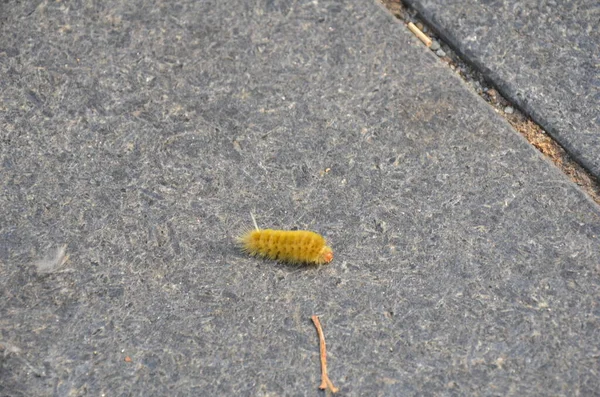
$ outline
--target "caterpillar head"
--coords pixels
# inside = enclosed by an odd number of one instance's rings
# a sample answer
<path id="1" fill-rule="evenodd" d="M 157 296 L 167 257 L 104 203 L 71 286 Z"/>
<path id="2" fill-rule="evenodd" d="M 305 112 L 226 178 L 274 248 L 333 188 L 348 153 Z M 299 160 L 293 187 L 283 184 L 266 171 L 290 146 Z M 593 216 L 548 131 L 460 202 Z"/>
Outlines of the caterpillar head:
<path id="1" fill-rule="evenodd" d="M 325 245 L 322 249 L 319 255 L 319 263 L 324 263 L 324 264 L 328 263 L 332 261 L 334 256 L 333 253 L 332 249 L 328 246 Z"/>

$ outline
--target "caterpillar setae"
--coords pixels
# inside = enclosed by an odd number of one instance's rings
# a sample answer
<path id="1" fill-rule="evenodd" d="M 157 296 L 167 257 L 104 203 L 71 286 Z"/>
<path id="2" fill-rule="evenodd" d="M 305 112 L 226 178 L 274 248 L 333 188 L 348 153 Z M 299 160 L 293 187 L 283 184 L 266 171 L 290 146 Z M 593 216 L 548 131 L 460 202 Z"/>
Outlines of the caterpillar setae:
<path id="1" fill-rule="evenodd" d="M 255 229 L 248 232 L 239 237 L 238 240 L 244 251 L 252 255 L 292 263 L 324 264 L 333 261 L 333 251 L 327 244 L 325 239 L 319 234 L 311 231 L 303 230 L 289 231 L 285 230 L 259 229 L 253 215 L 251 214 L 254 223 Z"/>

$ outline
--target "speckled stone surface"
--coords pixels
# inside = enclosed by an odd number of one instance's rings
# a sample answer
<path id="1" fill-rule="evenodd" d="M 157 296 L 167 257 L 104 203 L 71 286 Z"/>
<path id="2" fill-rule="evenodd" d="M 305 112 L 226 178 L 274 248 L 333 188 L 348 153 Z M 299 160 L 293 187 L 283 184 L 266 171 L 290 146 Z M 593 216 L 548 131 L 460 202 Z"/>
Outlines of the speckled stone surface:
<path id="1" fill-rule="evenodd" d="M 309 316 L 320 315 L 328 345 L 329 373 L 342 395 L 529 395 L 592 395 L 600 392 L 600 209 L 532 148 L 410 33 L 381 7 L 368 1 L 259 1 L 233 6 L 225 2 L 112 0 L 103 2 L 4 2 L 0 7 L 1 142 L 0 153 L 0 396 L 181 396 L 194 395 L 321 396 L 318 340 Z M 334 262 L 322 267 L 289 266 L 244 256 L 235 246 L 234 237 L 251 226 L 251 210 L 262 227 L 309 228 L 325 234 L 336 252 Z"/>
<path id="2" fill-rule="evenodd" d="M 596 0 L 555 1 L 517 0 L 493 0 L 489 1 L 467 0 L 404 0 L 411 5 L 455 48 L 500 88 L 504 95 L 527 112 L 583 165 L 596 176 L 600 176 L 600 3 Z"/>

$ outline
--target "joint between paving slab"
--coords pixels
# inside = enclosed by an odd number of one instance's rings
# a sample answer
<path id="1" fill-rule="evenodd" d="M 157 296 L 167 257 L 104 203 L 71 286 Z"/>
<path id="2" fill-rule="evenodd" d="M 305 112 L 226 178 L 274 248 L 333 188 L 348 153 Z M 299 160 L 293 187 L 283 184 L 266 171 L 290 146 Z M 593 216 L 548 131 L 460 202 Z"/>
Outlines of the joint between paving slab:
<path id="1" fill-rule="evenodd" d="M 406 4 L 400 0 L 380 0 L 383 5 L 397 18 L 404 22 L 411 31 L 445 63 L 465 81 L 468 86 L 493 107 L 494 111 L 503 117 L 532 145 L 559 168 L 566 175 L 589 195 L 591 199 L 600 205 L 600 181 L 571 155 L 562 145 L 542 128 L 534 119 L 541 119 L 520 105 L 507 100 L 502 82 L 484 75 L 486 71 L 480 66 L 468 60 L 468 56 L 463 56 L 457 51 L 457 46 L 446 40 L 421 17 L 418 11 Z M 492 70 L 487 72 L 488 76 L 493 74 Z"/>

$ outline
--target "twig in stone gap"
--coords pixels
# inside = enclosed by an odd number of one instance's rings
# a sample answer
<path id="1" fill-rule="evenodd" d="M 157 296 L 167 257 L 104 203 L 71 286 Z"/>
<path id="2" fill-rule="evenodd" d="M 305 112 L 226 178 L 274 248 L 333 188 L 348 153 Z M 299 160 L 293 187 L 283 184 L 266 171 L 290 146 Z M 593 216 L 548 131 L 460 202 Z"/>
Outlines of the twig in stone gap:
<path id="1" fill-rule="evenodd" d="M 427 36 L 415 25 L 411 22 L 407 24 L 410 31 L 416 36 L 429 48 L 432 44 L 432 40 Z"/>

